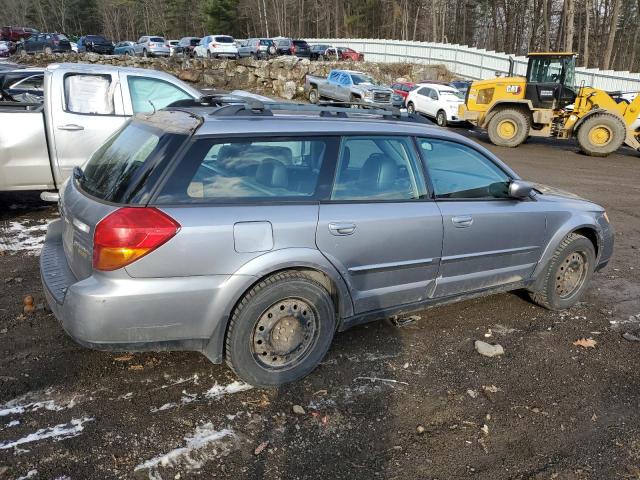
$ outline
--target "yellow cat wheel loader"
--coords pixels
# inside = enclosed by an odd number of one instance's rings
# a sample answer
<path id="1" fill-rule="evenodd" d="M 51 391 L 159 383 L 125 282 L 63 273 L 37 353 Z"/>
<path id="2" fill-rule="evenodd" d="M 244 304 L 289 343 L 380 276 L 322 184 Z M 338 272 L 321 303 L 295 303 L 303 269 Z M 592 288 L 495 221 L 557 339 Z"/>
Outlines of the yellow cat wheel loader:
<path id="1" fill-rule="evenodd" d="M 563 52 L 548 53 L 529 53 L 526 78 L 511 76 L 473 82 L 468 90 L 465 102 L 458 109 L 461 118 L 486 131 L 492 143 L 499 146 L 516 147 L 525 141 L 529 136 L 552 137 L 563 139 L 576 138 L 581 150 L 588 155 L 604 157 L 616 151 L 623 143 L 636 150 L 640 150 L 640 131 L 633 131 L 632 126 L 640 114 L 640 95 L 630 102 L 622 98 L 621 93 L 608 92 L 583 85 L 575 88 L 575 53 Z"/>

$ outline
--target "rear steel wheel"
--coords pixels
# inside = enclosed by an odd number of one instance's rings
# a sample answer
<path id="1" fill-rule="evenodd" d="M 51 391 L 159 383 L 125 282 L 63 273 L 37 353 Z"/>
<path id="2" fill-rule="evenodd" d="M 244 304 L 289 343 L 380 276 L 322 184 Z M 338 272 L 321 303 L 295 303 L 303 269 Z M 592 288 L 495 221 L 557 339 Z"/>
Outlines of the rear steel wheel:
<path id="1" fill-rule="evenodd" d="M 269 368 L 286 368 L 299 362 L 308 352 L 316 340 L 318 329 L 316 315 L 312 306 L 302 299 L 288 298 L 275 303 L 260 316 L 254 330 L 252 345 L 254 357 L 258 363 Z"/>
<path id="2" fill-rule="evenodd" d="M 285 271 L 271 276 L 261 281 L 249 290 L 239 302 L 229 323 L 225 340 L 225 352 L 226 362 L 240 378 L 253 385 L 260 386 L 280 385 L 302 378 L 316 368 L 329 349 L 336 327 L 336 313 L 332 298 L 324 287 L 316 281 L 297 271 Z"/>
<path id="3" fill-rule="evenodd" d="M 558 296 L 563 299 L 569 298 L 579 289 L 587 275 L 588 269 L 588 261 L 584 252 L 578 251 L 574 251 L 569 254 L 559 266 L 556 272 L 556 282 L 555 286 Z"/>

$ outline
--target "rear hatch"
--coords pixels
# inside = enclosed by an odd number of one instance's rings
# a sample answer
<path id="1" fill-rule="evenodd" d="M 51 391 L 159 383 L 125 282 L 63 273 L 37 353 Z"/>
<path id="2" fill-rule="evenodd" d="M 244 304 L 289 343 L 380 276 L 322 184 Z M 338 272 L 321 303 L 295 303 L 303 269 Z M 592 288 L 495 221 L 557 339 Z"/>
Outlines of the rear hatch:
<path id="1" fill-rule="evenodd" d="M 177 149 L 199 124 L 198 120 L 184 112 L 160 111 L 153 115 L 137 118 L 127 124 L 95 152 L 83 168 L 77 167 L 61 193 L 60 214 L 64 222 L 63 235 L 63 246 L 68 263 L 75 277 L 79 280 L 89 277 L 93 270 L 93 244 L 96 227 L 100 221 L 123 206 L 143 207 L 149 200 L 153 186 L 158 182 Z"/>

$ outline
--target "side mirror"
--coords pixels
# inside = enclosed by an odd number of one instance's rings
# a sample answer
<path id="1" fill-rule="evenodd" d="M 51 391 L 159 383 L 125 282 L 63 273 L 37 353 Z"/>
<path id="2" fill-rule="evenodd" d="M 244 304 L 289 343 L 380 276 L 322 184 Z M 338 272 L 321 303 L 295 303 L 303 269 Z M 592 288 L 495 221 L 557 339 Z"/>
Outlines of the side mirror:
<path id="1" fill-rule="evenodd" d="M 508 190 L 508 194 L 510 198 L 519 199 L 524 199 L 530 197 L 532 192 L 534 188 L 533 184 L 525 181 L 519 180 L 513 180 L 509 185 Z"/>

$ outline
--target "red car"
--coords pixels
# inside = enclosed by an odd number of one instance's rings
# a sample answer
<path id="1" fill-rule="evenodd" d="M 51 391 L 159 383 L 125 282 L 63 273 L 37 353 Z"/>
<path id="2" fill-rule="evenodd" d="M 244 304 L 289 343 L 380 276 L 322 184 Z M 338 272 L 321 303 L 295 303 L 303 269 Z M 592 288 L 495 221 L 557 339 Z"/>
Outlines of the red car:
<path id="1" fill-rule="evenodd" d="M 331 47 L 327 49 L 325 55 L 328 59 L 332 59 L 356 61 L 364 61 L 364 54 L 358 52 L 350 48 L 344 47 Z M 337 48 L 337 54 L 335 53 Z"/>
<path id="2" fill-rule="evenodd" d="M 25 39 L 35 34 L 40 33 L 36 30 L 31 28 L 20 27 L 6 26 L 0 29 L 0 40 L 15 42 Z"/>
<path id="3" fill-rule="evenodd" d="M 394 82 L 391 86 L 395 93 L 401 96 L 406 100 L 409 93 L 416 88 L 417 84 L 412 82 Z"/>

